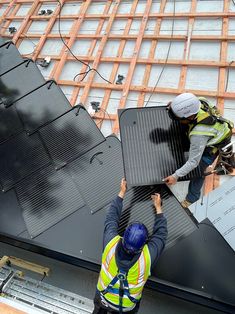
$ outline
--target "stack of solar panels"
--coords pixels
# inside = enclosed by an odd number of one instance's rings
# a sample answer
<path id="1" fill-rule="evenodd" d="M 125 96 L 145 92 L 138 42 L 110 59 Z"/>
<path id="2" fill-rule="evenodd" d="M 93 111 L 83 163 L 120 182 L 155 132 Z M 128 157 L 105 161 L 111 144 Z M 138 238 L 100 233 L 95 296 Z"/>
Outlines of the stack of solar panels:
<path id="1" fill-rule="evenodd" d="M 0 45 L 0 176 L 0 182 L 2 190 L 0 197 L 0 232 L 21 238 L 33 238 L 38 244 L 68 253 L 77 256 L 86 249 L 86 259 L 99 259 L 102 247 L 103 224 L 105 217 L 105 209 L 109 206 L 111 201 L 118 193 L 121 179 L 124 175 L 121 145 L 119 140 L 114 136 L 104 137 L 84 107 L 80 105 L 71 108 L 70 104 L 55 81 L 45 81 L 36 64 L 31 60 L 23 60 L 14 44 L 9 41 Z M 129 188 L 125 202 L 123 214 L 120 226 L 120 234 L 128 222 L 138 219 L 143 220 L 151 231 L 155 217 L 150 196 L 159 188 Z M 194 224 L 174 198 L 168 189 L 163 188 L 162 192 L 166 214 L 169 222 L 169 245 L 174 243 L 177 239 L 190 233 L 196 228 Z M 176 212 L 181 216 L 183 228 L 176 228 L 174 221 Z M 99 243 L 94 250 L 94 236 Z M 72 246 L 73 238 L 79 239 Z"/>

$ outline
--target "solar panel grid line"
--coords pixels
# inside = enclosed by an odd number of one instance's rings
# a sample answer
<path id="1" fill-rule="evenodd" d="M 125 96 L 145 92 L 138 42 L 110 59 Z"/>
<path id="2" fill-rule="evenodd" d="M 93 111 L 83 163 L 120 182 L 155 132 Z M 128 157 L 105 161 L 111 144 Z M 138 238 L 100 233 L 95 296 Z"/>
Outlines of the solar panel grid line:
<path id="1" fill-rule="evenodd" d="M 1 46 L 0 49 L 0 76 L 10 71 L 19 65 L 25 62 L 25 61 L 21 56 L 18 50 L 12 42 L 8 42 Z"/>
<path id="2" fill-rule="evenodd" d="M 25 180 L 16 186 L 16 191 L 19 202 L 22 209 L 23 216 L 29 233 L 32 238 L 37 236 L 63 219 L 85 205 L 84 201 L 79 191 L 67 173 L 62 170 L 56 171 L 50 166 L 37 173 L 36 175 Z"/>
<path id="3" fill-rule="evenodd" d="M 47 148 L 52 159 L 55 165 L 56 169 L 60 168 L 71 162 L 80 156 L 84 154 L 105 140 L 105 139 L 93 120 L 90 116 L 87 111 L 81 108 L 74 107 L 64 115 L 63 115 L 56 119 L 51 123 L 40 129 L 40 133 L 42 137 L 44 143 Z M 79 113 L 77 114 L 76 110 L 79 110 Z"/>
<path id="4" fill-rule="evenodd" d="M 16 136 L 12 137 L 7 142 L 0 144 L 0 158 L 2 161 L 0 165 L 0 169 L 1 175 L 0 181 L 4 192 L 8 190 L 13 187 L 17 183 L 38 170 L 50 164 L 50 160 L 43 147 L 36 133 L 33 137 L 28 137 L 24 131 Z"/>
<path id="5" fill-rule="evenodd" d="M 52 122 L 62 116 L 68 112 L 72 109 L 68 101 L 59 87 L 55 81 L 52 80 L 47 82 L 41 86 L 35 91 L 26 96 L 22 99 L 18 101 L 14 104 L 19 117 L 26 130 L 27 134 L 31 135 L 36 132 L 41 128 Z M 56 106 L 53 106 L 53 110 L 51 104 L 54 100 L 56 102 Z M 42 121 L 34 121 L 38 119 Z M 40 100 L 39 100 L 39 95 L 41 96 Z"/>
<path id="6" fill-rule="evenodd" d="M 5 97 L 4 102 L 5 107 L 9 107 L 18 100 L 23 98 L 36 90 L 42 86 L 46 84 L 46 82 L 44 78 L 39 70 L 32 60 L 25 60 L 24 62 L 2 75 L 1 76 L 1 83 L 3 91 L 2 92 L 1 98 Z"/>
<path id="7" fill-rule="evenodd" d="M 146 142 L 144 139 L 143 137 L 141 143 L 142 141 L 144 155 L 143 162 L 148 159 L 149 167 L 150 169 L 154 169 L 155 168 L 154 157 L 153 158 L 148 158 L 152 156 L 151 155 L 151 153 L 149 157 L 149 152 L 147 140 Z M 150 118 L 146 113 L 145 117 L 138 114 L 138 112 L 136 113 L 137 117 L 137 121 L 138 125 L 140 122 L 142 126 L 143 124 L 143 131 L 142 131 L 145 135 L 146 125 L 150 125 L 151 121 L 150 122 Z M 140 170 L 139 173 L 139 178 L 137 178 L 138 182 L 141 181 L 141 176 L 142 174 Z M 142 163 L 138 162 L 139 166 Z"/>
<path id="8" fill-rule="evenodd" d="M 131 186 L 158 184 L 162 184 L 162 179 L 167 176 L 173 173 L 185 163 L 186 159 L 184 155 L 183 147 L 184 135 L 180 125 L 171 121 L 168 116 L 165 105 L 160 107 L 131 108 L 121 111 L 119 117 L 120 121 L 122 145 L 123 153 L 124 165 L 127 181 Z M 199 167 L 185 177 L 178 180 L 186 180 L 201 175 Z"/>
<path id="9" fill-rule="evenodd" d="M 65 169 L 67 169 L 74 180 L 87 203 L 92 213 L 94 213 L 108 204 L 116 196 L 119 191 L 121 178 L 123 177 L 123 168 L 121 155 L 120 142 L 116 137 L 110 136 L 103 142 L 88 152 L 69 164 Z"/>

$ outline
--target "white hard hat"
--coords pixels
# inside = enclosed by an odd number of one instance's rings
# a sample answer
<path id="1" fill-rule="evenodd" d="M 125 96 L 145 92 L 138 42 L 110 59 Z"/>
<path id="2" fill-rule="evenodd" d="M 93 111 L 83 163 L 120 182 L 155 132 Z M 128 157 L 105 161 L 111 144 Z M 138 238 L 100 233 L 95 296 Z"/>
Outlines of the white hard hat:
<path id="1" fill-rule="evenodd" d="M 187 118 L 192 115 L 197 114 L 200 108 L 200 101 L 194 94 L 190 93 L 183 93 L 179 95 L 173 100 L 171 104 L 171 108 L 173 112 L 177 117 L 182 118 Z"/>

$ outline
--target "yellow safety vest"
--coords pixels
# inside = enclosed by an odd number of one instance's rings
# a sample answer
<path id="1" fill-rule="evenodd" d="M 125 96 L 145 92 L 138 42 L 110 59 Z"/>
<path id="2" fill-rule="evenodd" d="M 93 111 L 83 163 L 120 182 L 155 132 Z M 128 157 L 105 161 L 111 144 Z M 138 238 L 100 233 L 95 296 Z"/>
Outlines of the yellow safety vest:
<path id="1" fill-rule="evenodd" d="M 148 247 L 149 246 L 145 245 L 141 253 L 139 258 L 133 266 L 129 270 L 127 276 L 127 281 L 128 283 L 130 296 L 136 300 L 141 300 L 142 291 L 147 280 L 150 275 L 151 263 L 151 259 Z M 118 268 L 116 263 L 115 254 L 116 248 L 121 236 L 116 236 L 107 244 L 104 250 L 102 257 L 102 262 L 101 269 L 97 286 L 97 289 L 101 292 L 105 290 L 113 279 L 118 273 Z M 107 292 L 104 296 L 108 302 L 117 306 L 119 305 L 119 292 L 120 285 L 118 280 L 113 287 L 116 292 L 117 293 L 113 293 Z M 124 293 L 123 300 L 123 307 L 130 308 L 128 307 L 133 307 L 134 303 Z"/>
<path id="2" fill-rule="evenodd" d="M 224 122 L 222 123 L 218 121 L 211 125 L 207 125 L 205 121 L 203 124 L 203 120 L 210 117 L 210 113 L 203 110 L 201 107 L 196 117 L 196 126 L 194 122 L 194 124 L 189 124 L 189 138 L 193 135 L 204 135 L 212 137 L 208 142 L 206 146 L 208 147 L 213 146 L 222 142 L 227 138 L 228 138 L 232 135 L 231 128 L 233 127 L 233 123 L 231 121 L 224 119 L 224 120 L 228 122 Z M 202 98 L 198 98 L 203 100 L 205 100 Z"/>

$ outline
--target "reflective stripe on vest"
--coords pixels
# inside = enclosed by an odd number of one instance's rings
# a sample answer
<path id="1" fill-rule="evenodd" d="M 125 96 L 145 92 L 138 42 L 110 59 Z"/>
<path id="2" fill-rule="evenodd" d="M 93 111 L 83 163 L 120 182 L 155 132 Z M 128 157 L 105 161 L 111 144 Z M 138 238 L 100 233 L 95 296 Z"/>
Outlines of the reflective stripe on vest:
<path id="1" fill-rule="evenodd" d="M 197 121 L 199 121 L 195 126 L 191 125 L 192 130 L 189 133 L 189 137 L 193 135 L 203 135 L 213 137 L 208 142 L 206 146 L 212 146 L 220 143 L 225 139 L 231 134 L 231 130 L 226 122 L 223 123 L 217 122 L 213 125 L 200 124 L 200 121 L 202 121 L 205 117 L 205 113 L 206 112 L 201 109 L 200 109 L 197 115 Z"/>
<path id="2" fill-rule="evenodd" d="M 129 269 L 128 273 L 127 278 L 129 289 L 130 296 L 138 300 L 141 298 L 143 288 L 150 274 L 151 263 L 151 259 L 148 247 L 149 246 L 145 245 L 141 253 L 139 258 L 133 266 Z M 97 290 L 101 291 L 107 288 L 112 279 L 116 276 L 118 272 L 118 268 L 116 262 L 115 255 L 115 251 L 118 243 L 121 238 L 120 236 L 115 236 L 106 246 L 103 253 L 102 258 L 102 262 L 101 269 L 97 286 Z M 109 292 L 105 294 L 105 299 L 109 302 L 118 306 L 119 304 L 119 293 L 111 293 Z M 123 299 L 123 307 L 131 307 L 135 304 L 129 300 L 127 295 L 124 294 Z M 119 280 L 112 288 L 119 289 Z"/>

